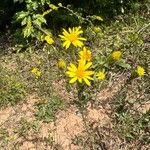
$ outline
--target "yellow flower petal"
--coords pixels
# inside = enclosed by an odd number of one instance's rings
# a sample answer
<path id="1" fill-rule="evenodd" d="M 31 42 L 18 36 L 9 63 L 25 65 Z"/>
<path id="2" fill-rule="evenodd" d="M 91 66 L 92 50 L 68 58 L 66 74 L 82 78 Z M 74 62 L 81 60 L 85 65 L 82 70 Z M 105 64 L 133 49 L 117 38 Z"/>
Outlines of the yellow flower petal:
<path id="1" fill-rule="evenodd" d="M 85 61 L 90 61 L 91 59 L 91 51 L 86 49 L 87 48 L 83 47 L 83 50 L 79 52 L 79 55 L 80 59 L 87 60 Z"/>
<path id="2" fill-rule="evenodd" d="M 88 69 L 92 64 L 92 62 L 88 62 L 85 66 L 85 69 Z"/>
<path id="3" fill-rule="evenodd" d="M 72 78 L 69 82 L 70 83 L 72 83 L 76 82 L 77 78 L 78 77 L 76 77 Z"/>
<path id="4" fill-rule="evenodd" d="M 88 86 L 91 86 L 91 84 L 87 78 L 85 78 L 83 79 Z"/>
<path id="5" fill-rule="evenodd" d="M 82 79 L 78 79 L 79 82 L 82 83 Z"/>

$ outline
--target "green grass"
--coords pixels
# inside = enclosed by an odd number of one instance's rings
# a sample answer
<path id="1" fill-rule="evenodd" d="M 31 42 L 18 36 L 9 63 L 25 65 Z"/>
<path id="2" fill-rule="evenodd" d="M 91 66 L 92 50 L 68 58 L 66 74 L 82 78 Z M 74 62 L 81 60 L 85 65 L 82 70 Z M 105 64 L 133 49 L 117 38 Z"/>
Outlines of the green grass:
<path id="1" fill-rule="evenodd" d="M 150 142 L 149 135 L 148 137 L 149 132 L 148 130 L 150 126 L 149 121 L 150 121 L 149 114 L 150 116 L 150 111 L 149 111 L 144 114 L 140 115 L 141 114 L 133 114 L 128 112 L 124 112 L 120 114 L 117 114 L 117 120 L 116 124 L 117 128 L 116 128 L 119 133 L 121 138 L 125 138 L 126 140 L 126 141 L 130 142 L 137 141 L 139 143 L 145 144 L 145 145 L 149 143 Z"/>
<path id="2" fill-rule="evenodd" d="M 23 118 L 21 118 L 20 123 L 19 122 L 20 126 L 17 132 L 20 137 L 24 137 L 25 139 L 29 134 L 33 133 L 31 134 L 35 134 L 39 133 L 39 129 L 38 122 L 36 121 L 29 121 Z"/>
<path id="3" fill-rule="evenodd" d="M 9 134 L 6 128 L 0 128 L 0 147 L 4 147 L 8 144 L 9 140 Z"/>
<path id="4" fill-rule="evenodd" d="M 14 74 L 13 74 L 1 67 L 0 70 L 0 108 L 5 107 L 9 105 L 14 105 L 18 103 L 19 102 L 24 100 L 26 91 L 25 90 L 25 85 L 19 78 L 19 77 Z"/>
<path id="5" fill-rule="evenodd" d="M 57 111 L 61 109 L 63 106 L 63 102 L 61 98 L 57 96 L 53 95 L 52 94 L 51 98 L 49 98 L 47 103 L 45 104 L 41 104 L 38 106 L 38 110 L 36 114 L 37 119 L 39 120 L 43 120 L 45 122 L 49 122 L 54 120 L 55 119 L 55 115 Z"/>
<path id="6" fill-rule="evenodd" d="M 150 110 L 149 110 L 145 112 L 141 112 L 138 110 L 136 110 L 135 105 L 141 105 L 140 100 L 142 103 L 146 103 L 147 101 L 146 96 L 145 99 L 138 99 L 138 96 L 133 99 L 133 98 L 131 99 L 128 94 L 129 90 L 126 86 L 126 88 L 122 88 L 120 92 L 116 95 L 113 101 L 114 101 L 114 105 L 113 107 L 115 110 L 115 128 L 114 128 L 117 133 L 119 133 L 120 138 L 124 139 L 128 142 L 135 142 L 141 143 L 144 145 L 148 144 L 150 141 L 149 137 L 148 137 L 150 125 Z M 134 94 L 132 93 L 137 92 L 135 91 L 131 93 Z"/>

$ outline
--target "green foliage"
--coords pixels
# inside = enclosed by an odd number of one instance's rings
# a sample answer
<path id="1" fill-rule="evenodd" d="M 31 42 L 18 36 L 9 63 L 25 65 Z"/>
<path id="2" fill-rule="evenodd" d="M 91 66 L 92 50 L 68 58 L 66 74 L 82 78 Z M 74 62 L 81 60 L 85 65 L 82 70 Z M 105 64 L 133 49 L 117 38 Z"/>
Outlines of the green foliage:
<path id="1" fill-rule="evenodd" d="M 116 113 L 117 119 L 117 128 L 116 128 L 122 138 L 124 138 L 128 141 L 130 142 L 136 140 L 138 141 L 146 144 L 150 142 L 150 140 L 148 136 L 149 132 L 150 131 L 146 132 L 146 130 L 150 128 L 150 123 L 149 125 L 150 119 L 150 111 L 148 111 L 144 114 L 133 114 L 128 112 L 122 111 L 121 113 L 117 114 Z"/>
<path id="2" fill-rule="evenodd" d="M 49 122 L 54 120 L 55 119 L 55 115 L 59 108 L 60 109 L 61 109 L 63 105 L 63 101 L 57 96 L 52 96 L 46 104 L 40 104 L 38 107 L 38 112 L 36 114 L 37 119 L 42 120 L 46 122 Z"/>
<path id="3" fill-rule="evenodd" d="M 23 32 L 25 37 L 31 36 L 30 35 L 37 30 L 33 28 L 33 22 L 36 23 L 39 27 L 42 24 L 47 27 L 51 27 L 60 28 L 59 24 L 60 24 L 64 26 L 68 26 L 68 24 L 70 24 L 69 26 L 84 23 L 81 18 L 86 18 L 86 22 L 89 19 L 95 22 L 96 23 L 101 23 L 101 20 L 102 21 L 117 15 L 120 14 L 128 13 L 131 9 L 135 12 L 137 12 L 142 6 L 143 5 L 146 5 L 147 0 L 143 1 L 142 5 L 140 0 L 131 0 L 127 1 L 121 0 L 114 0 L 110 1 L 102 0 L 93 0 L 95 1 L 87 0 L 89 1 L 84 0 L 80 2 L 81 1 L 70 1 L 64 0 L 61 5 L 60 1 L 52 0 L 53 1 L 47 0 L 13 0 L 15 1 L 6 0 L 1 3 L 0 8 L 0 26 L 4 26 L 7 24 L 11 24 L 13 14 L 14 15 L 16 16 L 16 20 L 18 21 L 18 18 L 21 22 L 21 26 L 23 26 L 24 30 Z M 46 18 L 42 15 L 46 13 Z M 60 8 L 59 10 L 57 9 Z"/>
<path id="4" fill-rule="evenodd" d="M 0 148 L 4 147 L 8 144 L 9 140 L 9 134 L 6 128 L 0 128 Z"/>
<path id="5" fill-rule="evenodd" d="M 23 31 L 24 37 L 29 37 L 30 35 L 34 35 L 31 33 L 35 32 L 35 30 L 33 26 L 37 25 L 40 29 L 42 24 L 46 24 L 46 21 L 43 15 L 42 14 L 38 14 L 39 11 L 40 13 L 40 7 L 42 10 L 41 6 L 45 7 L 43 6 L 48 2 L 41 0 L 40 2 L 38 1 L 27 0 L 26 2 L 25 0 L 26 6 L 26 11 L 23 11 L 16 13 L 16 21 L 20 21 L 21 19 L 21 26 L 23 26 Z"/>
<path id="6" fill-rule="evenodd" d="M 54 137 L 50 135 L 52 134 L 49 132 L 48 137 L 46 140 L 47 144 L 51 146 L 53 146 L 55 142 Z"/>
<path id="7" fill-rule="evenodd" d="M 132 95 L 135 94 L 136 94 L 134 99 L 131 99 L 128 94 L 128 85 L 126 85 L 115 95 L 114 102 L 113 102 L 115 110 L 115 118 L 116 124 L 114 129 L 119 133 L 120 138 L 124 139 L 129 142 L 136 141 L 143 144 L 143 145 L 149 143 L 150 140 L 148 134 L 149 134 L 150 122 L 150 110 L 149 110 L 145 112 L 140 112 L 139 110 L 135 110 L 135 104 L 141 106 L 140 100 L 143 104 L 145 100 L 146 102 L 147 100 L 146 96 L 144 100 L 141 100 L 136 97 L 138 97 L 136 93 L 133 92 Z M 142 89 L 141 90 L 142 92 Z"/>
<path id="8" fill-rule="evenodd" d="M 35 134 L 39 132 L 38 122 L 37 121 L 33 121 L 31 122 L 30 120 L 30 122 L 23 118 L 21 118 L 20 123 L 20 127 L 17 132 L 18 132 L 19 136 L 27 137 L 28 135 L 32 133 Z"/>
<path id="9" fill-rule="evenodd" d="M 0 108 L 4 107 L 8 105 L 14 105 L 23 100 L 25 96 L 25 86 L 23 82 L 19 81 L 19 79 L 14 75 L 12 75 L 5 70 L 4 71 L 1 67 L 0 69 L 1 70 L 0 73 Z"/>

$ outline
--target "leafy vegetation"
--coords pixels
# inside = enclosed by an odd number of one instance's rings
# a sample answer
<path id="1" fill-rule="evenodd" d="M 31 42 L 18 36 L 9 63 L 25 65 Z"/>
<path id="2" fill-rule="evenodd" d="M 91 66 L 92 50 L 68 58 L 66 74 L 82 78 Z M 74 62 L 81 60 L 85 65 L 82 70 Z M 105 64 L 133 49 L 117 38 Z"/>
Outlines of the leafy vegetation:
<path id="1" fill-rule="evenodd" d="M 58 97 L 54 96 L 52 96 L 50 100 L 45 104 L 40 104 L 38 107 L 38 111 L 36 115 L 37 117 L 37 119 L 42 120 L 46 122 L 49 122 L 55 119 L 55 115 L 57 111 L 61 108 L 62 108 L 63 104 L 62 100 Z"/>
<path id="2" fill-rule="evenodd" d="M 25 96 L 25 84 L 23 82 L 19 81 L 18 77 L 17 77 L 14 75 L 10 73 L 2 68 L 0 68 L 1 72 L 0 73 L 0 108 L 4 107 L 8 105 L 14 105 L 23 100 L 24 100 Z"/>
<path id="3" fill-rule="evenodd" d="M 38 123 L 39 122 L 33 121 L 34 122 L 29 122 L 23 118 L 21 118 L 20 123 L 20 127 L 17 132 L 18 132 L 19 136 L 27 137 L 30 133 L 31 135 L 31 131 L 32 132 L 35 134 L 39 132 Z"/>

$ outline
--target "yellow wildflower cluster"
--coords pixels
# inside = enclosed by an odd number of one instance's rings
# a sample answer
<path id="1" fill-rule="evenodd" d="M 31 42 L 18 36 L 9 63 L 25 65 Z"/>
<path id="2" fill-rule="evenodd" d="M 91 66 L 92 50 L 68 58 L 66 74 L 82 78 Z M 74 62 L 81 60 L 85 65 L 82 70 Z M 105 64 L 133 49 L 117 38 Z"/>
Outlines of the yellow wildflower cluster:
<path id="1" fill-rule="evenodd" d="M 81 27 L 74 27 L 72 28 L 73 29 L 69 28 L 69 32 L 64 29 L 63 30 L 63 35 L 59 35 L 59 36 L 63 42 L 63 48 L 64 46 L 67 50 L 69 48 L 71 44 L 75 46 L 75 47 L 79 47 L 82 48 L 79 52 L 79 57 L 78 64 L 76 65 L 72 63 L 69 64 L 71 65 L 67 67 L 67 71 L 66 74 L 71 78 L 69 82 L 70 83 L 74 83 L 77 81 L 80 83 L 85 82 L 89 87 L 91 84 L 90 80 L 94 80 L 93 76 L 95 73 L 94 71 L 89 68 L 92 66 L 91 58 L 92 60 L 91 51 L 85 47 L 83 41 L 86 41 L 86 39 L 82 37 L 80 37 L 80 34 L 84 33 L 83 32 L 81 29 Z M 104 80 L 105 78 L 105 73 L 104 71 L 100 71 L 95 75 L 97 76 L 99 80 Z M 61 68 L 63 68 L 65 66 L 63 61 L 62 60 L 58 62 L 58 66 Z"/>
<path id="2" fill-rule="evenodd" d="M 106 76 L 106 71 L 105 73 L 104 69 L 100 70 L 97 72 L 96 72 L 89 68 L 92 67 L 92 58 L 91 51 L 83 45 L 85 44 L 82 42 L 87 40 L 79 35 L 83 33 L 83 32 L 81 29 L 80 25 L 79 27 L 77 27 L 69 28 L 68 31 L 64 29 L 63 30 L 63 35 L 59 35 L 59 36 L 63 42 L 63 47 L 65 47 L 67 49 L 72 45 L 76 47 L 82 48 L 81 49 L 79 52 L 79 58 L 78 63 L 77 65 L 72 63 L 69 64 L 71 65 L 67 67 L 67 71 L 66 74 L 71 78 L 69 82 L 70 83 L 74 83 L 77 81 L 80 83 L 85 82 L 88 86 L 92 85 L 90 81 L 94 80 L 94 76 L 98 78 L 100 81 L 105 80 Z M 122 56 L 122 52 L 118 50 L 112 52 L 108 60 L 112 60 L 116 61 L 120 60 Z M 142 76 L 145 74 L 145 71 L 143 67 L 139 66 L 138 66 L 135 71 L 137 75 L 141 77 Z M 66 68 L 66 63 L 63 61 L 65 60 L 59 60 L 58 63 L 58 67 L 62 69 L 65 68 Z"/>

